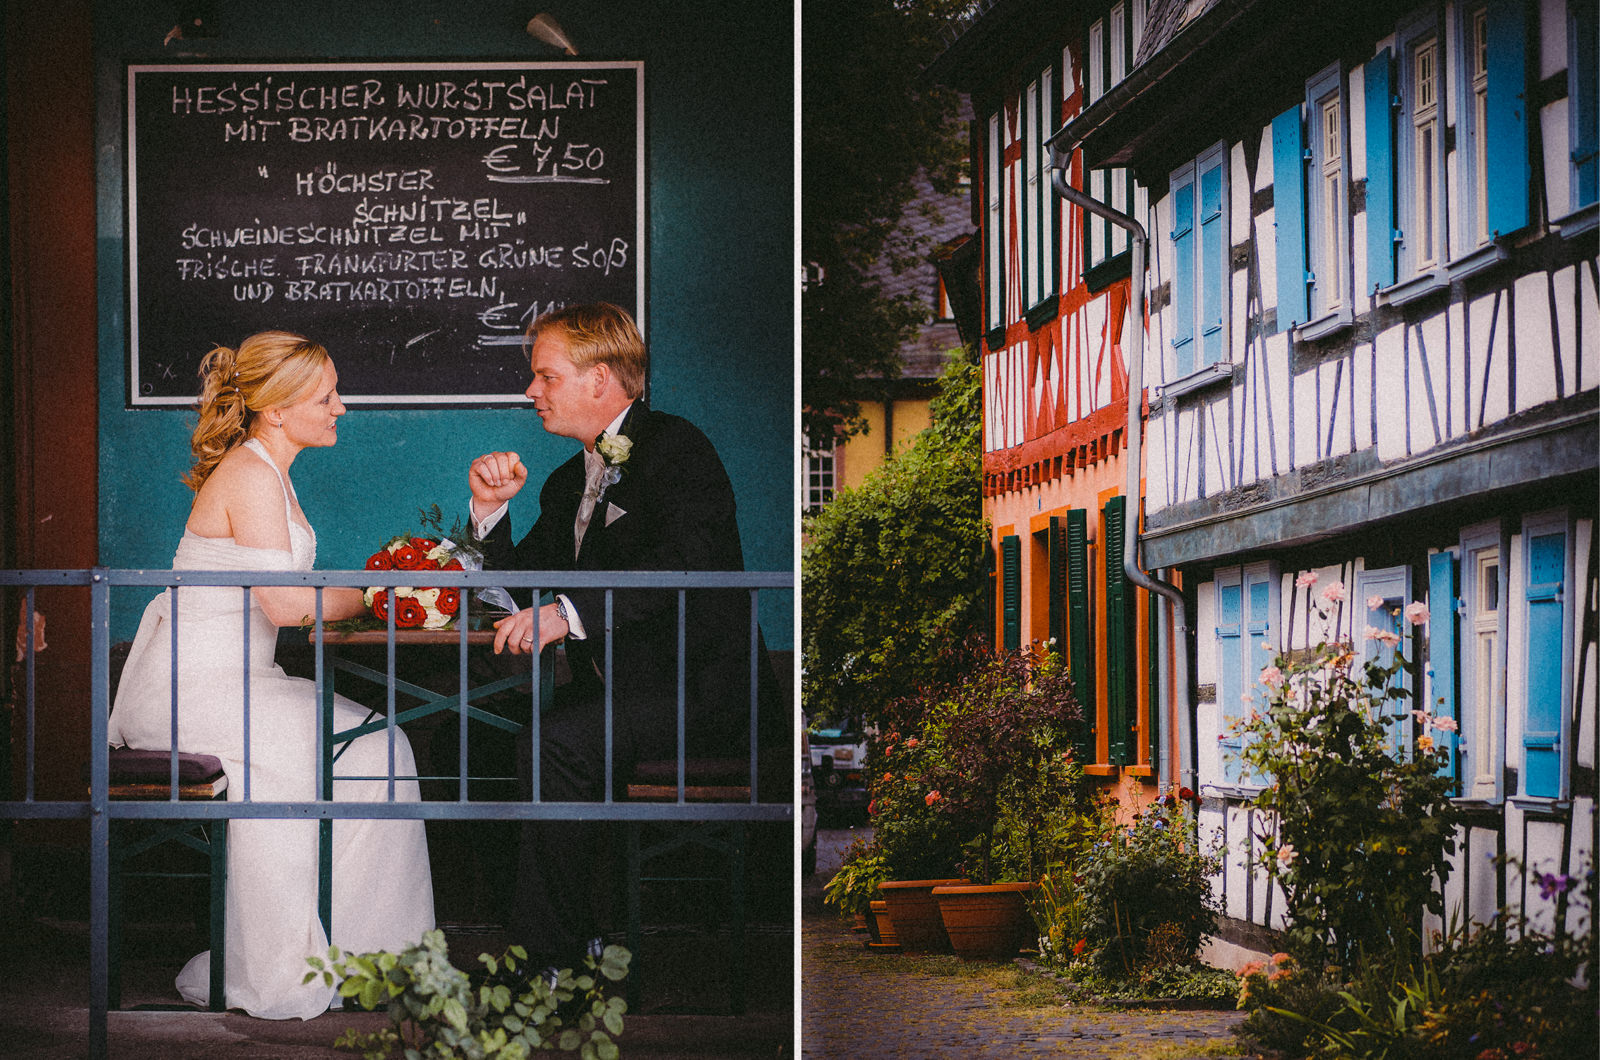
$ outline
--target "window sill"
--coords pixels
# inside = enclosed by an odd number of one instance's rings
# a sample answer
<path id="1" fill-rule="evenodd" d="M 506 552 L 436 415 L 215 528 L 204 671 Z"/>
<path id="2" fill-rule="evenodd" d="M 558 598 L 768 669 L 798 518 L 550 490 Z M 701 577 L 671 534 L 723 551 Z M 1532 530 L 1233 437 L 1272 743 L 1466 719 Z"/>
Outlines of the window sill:
<path id="1" fill-rule="evenodd" d="M 1082 280 L 1091 293 L 1097 293 L 1119 280 L 1127 278 L 1131 275 L 1131 252 L 1126 250 L 1084 270 Z"/>
<path id="2" fill-rule="evenodd" d="M 1030 331 L 1036 331 L 1040 327 L 1056 318 L 1059 300 L 1057 295 L 1051 294 L 1033 307 L 1024 315 Z"/>
<path id="3" fill-rule="evenodd" d="M 1233 372 L 1233 363 L 1224 361 L 1209 365 L 1180 379 L 1159 388 L 1160 395 L 1163 399 L 1176 398 L 1213 386 L 1225 380 L 1231 380 Z"/>
<path id="4" fill-rule="evenodd" d="M 1571 238 L 1595 229 L 1600 223 L 1600 203 L 1590 203 L 1560 218 L 1553 219 L 1550 225 L 1562 238 Z"/>
<path id="5" fill-rule="evenodd" d="M 1404 305 L 1423 298 L 1447 288 L 1449 279 L 1443 270 L 1435 269 L 1403 282 L 1377 291 L 1379 304 L 1395 306 Z"/>
<path id="6" fill-rule="evenodd" d="M 1118 773 L 1120 767 L 1110 764 L 1087 764 L 1081 767 L 1083 774 L 1087 776 L 1104 777 L 1115 777 Z"/>
<path id="7" fill-rule="evenodd" d="M 1558 816 L 1570 812 L 1572 805 L 1570 798 L 1522 796 L 1514 796 L 1506 801 L 1525 813 L 1543 816 Z"/>
<path id="8" fill-rule="evenodd" d="M 1449 266 L 1449 275 L 1451 279 L 1463 279 L 1488 270 L 1511 257 L 1509 250 L 1499 243 L 1490 243 L 1451 262 Z"/>
<path id="9" fill-rule="evenodd" d="M 1240 800 L 1253 799 L 1264 789 L 1259 786 L 1205 784 L 1201 785 L 1201 796 L 1231 800 Z"/>
<path id="10" fill-rule="evenodd" d="M 1143 778 L 1149 778 L 1154 776 L 1154 771 L 1149 765 L 1131 765 L 1122 767 L 1122 775 Z"/>
<path id="11" fill-rule="evenodd" d="M 1353 322 L 1353 314 L 1349 308 L 1342 308 L 1292 329 L 1296 342 L 1313 342 L 1330 337 L 1352 326 Z"/>

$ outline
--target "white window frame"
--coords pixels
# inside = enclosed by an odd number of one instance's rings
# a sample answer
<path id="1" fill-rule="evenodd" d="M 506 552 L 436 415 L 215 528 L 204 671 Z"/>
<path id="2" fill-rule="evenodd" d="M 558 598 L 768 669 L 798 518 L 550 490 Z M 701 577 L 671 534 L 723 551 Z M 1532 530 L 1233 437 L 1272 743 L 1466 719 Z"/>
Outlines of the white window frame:
<path id="1" fill-rule="evenodd" d="M 1336 63 L 1307 81 L 1307 141 L 1310 157 L 1306 195 L 1307 266 L 1314 278 L 1310 292 L 1309 319 L 1315 322 L 1334 315 L 1344 322 L 1352 318 L 1350 233 L 1348 213 L 1350 177 L 1350 129 L 1348 101 L 1342 68 Z M 1328 111 L 1331 106 L 1338 128 L 1328 129 Z"/>
<path id="2" fill-rule="evenodd" d="M 1004 225 L 1003 197 L 1004 179 L 1004 112 L 1002 106 L 988 117 L 987 136 L 985 198 L 986 269 L 985 284 L 985 331 L 991 331 L 1005 325 L 1004 272 L 1007 240 Z"/>
<path id="3" fill-rule="evenodd" d="M 1416 277 L 1438 274 L 1450 257 L 1446 230 L 1445 131 L 1447 123 L 1444 36 L 1431 15 L 1404 25 L 1397 36 L 1397 81 L 1401 103 L 1396 125 L 1395 150 L 1397 176 L 1395 210 L 1402 237 L 1396 261 L 1397 285 Z M 1421 50 L 1431 48 L 1430 96 L 1422 102 L 1423 124 L 1419 125 L 1418 74 Z M 1425 146 L 1418 148 L 1424 129 L 1431 129 Z M 1429 216 L 1425 225 L 1419 215 L 1425 202 Z"/>
<path id="4" fill-rule="evenodd" d="M 1487 1 L 1480 0 L 1457 8 L 1453 70 L 1457 93 L 1454 113 L 1456 166 L 1459 200 L 1453 211 L 1457 220 L 1457 254 L 1486 246 L 1491 242 L 1487 222 L 1487 133 L 1485 129 L 1487 98 Z"/>
<path id="5" fill-rule="evenodd" d="M 806 483 L 806 510 L 811 511 L 819 509 L 829 503 L 837 493 L 837 447 L 822 449 L 806 446 L 805 453 Z"/>
<path id="6" fill-rule="evenodd" d="M 1459 666 L 1458 721 L 1457 740 L 1461 799 L 1496 803 L 1503 798 L 1507 647 L 1506 622 L 1509 581 L 1508 551 L 1498 520 L 1463 528 L 1460 535 L 1460 584 L 1457 610 Z M 1494 639 L 1486 656 L 1482 642 L 1490 634 Z M 1487 582 L 1487 568 L 1494 564 L 1493 584 Z M 1493 602 L 1493 612 L 1485 612 L 1484 603 Z"/>
<path id="7" fill-rule="evenodd" d="M 1087 73 L 1085 87 L 1085 106 L 1092 104 L 1102 96 L 1106 90 L 1105 47 L 1105 28 L 1103 19 L 1098 19 L 1090 25 L 1086 38 L 1087 64 Z"/>

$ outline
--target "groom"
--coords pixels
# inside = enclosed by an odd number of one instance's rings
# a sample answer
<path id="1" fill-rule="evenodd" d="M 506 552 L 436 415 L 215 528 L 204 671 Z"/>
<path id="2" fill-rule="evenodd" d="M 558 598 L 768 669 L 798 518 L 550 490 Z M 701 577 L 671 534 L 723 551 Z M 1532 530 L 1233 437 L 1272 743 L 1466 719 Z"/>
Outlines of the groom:
<path id="1" fill-rule="evenodd" d="M 652 410 L 642 399 L 648 361 L 642 339 L 629 314 L 613 304 L 573 305 L 540 317 L 530 326 L 532 382 L 526 391 L 547 432 L 578 440 L 584 448 L 549 475 L 540 492 L 539 518 L 515 546 L 506 507 L 527 481 L 528 471 L 514 452 L 487 453 L 469 468 L 473 528 L 483 545 L 485 569 L 604 571 L 735 571 L 744 569 L 733 492 L 719 457 L 702 431 L 680 417 Z M 637 759 L 676 757 L 679 598 L 676 590 L 614 590 L 611 673 L 606 673 L 605 589 L 557 588 L 556 600 L 539 608 L 536 644 L 532 607 L 498 623 L 494 651 L 521 655 L 563 642 L 573 680 L 556 691 L 553 704 L 541 714 L 541 796 L 549 801 L 598 801 L 605 794 L 604 691 L 607 675 L 613 688 L 615 777 L 624 779 Z M 598 863 L 603 833 L 598 825 L 568 821 L 529 821 L 524 826 L 510 936 L 528 947 L 531 967 L 575 965 L 598 932 L 592 902 L 600 888 L 590 869 Z M 731 753 L 749 731 L 750 601 L 745 590 L 695 590 L 686 599 L 684 679 L 688 753 Z M 532 740 L 525 729 L 517 750 L 524 797 L 531 797 Z M 764 694 L 762 717 L 777 712 Z"/>

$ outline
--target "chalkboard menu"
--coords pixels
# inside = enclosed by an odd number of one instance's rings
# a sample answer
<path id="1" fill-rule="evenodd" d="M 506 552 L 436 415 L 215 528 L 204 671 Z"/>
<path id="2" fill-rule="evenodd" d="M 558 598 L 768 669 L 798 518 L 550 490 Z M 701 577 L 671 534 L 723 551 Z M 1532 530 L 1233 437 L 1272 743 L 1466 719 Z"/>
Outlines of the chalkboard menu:
<path id="1" fill-rule="evenodd" d="M 129 405 L 188 405 L 199 391 L 198 363 L 209 350 L 269 328 L 297 331 L 327 346 L 335 361 L 345 402 L 413 406 L 519 402 L 530 377 L 521 337 L 533 316 L 571 302 L 605 300 L 630 308 L 644 327 L 645 194 L 642 62 L 129 65 L 127 79 Z"/>

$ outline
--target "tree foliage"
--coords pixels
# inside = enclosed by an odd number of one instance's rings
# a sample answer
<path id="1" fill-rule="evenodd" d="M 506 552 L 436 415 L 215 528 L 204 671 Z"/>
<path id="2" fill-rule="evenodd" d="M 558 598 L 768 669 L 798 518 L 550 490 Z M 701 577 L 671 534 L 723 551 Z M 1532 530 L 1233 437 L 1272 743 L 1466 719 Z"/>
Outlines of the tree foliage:
<path id="1" fill-rule="evenodd" d="M 898 271 L 921 260 L 929 248 L 920 244 L 902 217 L 920 170 L 942 195 L 954 192 L 964 163 L 965 135 L 954 90 L 924 82 L 921 71 L 946 46 L 942 34 L 949 17 L 964 5 L 953 0 L 810 0 L 803 6 L 802 223 L 802 260 L 813 273 L 802 296 L 802 395 L 809 438 L 846 437 L 860 427 L 853 388 L 860 377 L 892 378 L 899 373 L 898 349 L 927 318 L 928 308 L 919 298 L 890 298 L 870 274 L 882 264 Z"/>
<path id="2" fill-rule="evenodd" d="M 920 685 L 949 680 L 962 653 L 947 650 L 981 627 L 988 536 L 981 505 L 981 373 L 969 355 L 956 354 L 947 367 L 932 405 L 932 425 L 873 473 L 859 488 L 841 491 L 819 514 L 806 520 L 802 562 L 803 690 L 807 710 L 817 719 L 852 724 L 875 720 L 890 701 L 914 693 Z"/>

